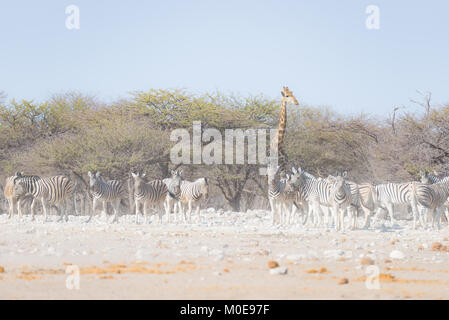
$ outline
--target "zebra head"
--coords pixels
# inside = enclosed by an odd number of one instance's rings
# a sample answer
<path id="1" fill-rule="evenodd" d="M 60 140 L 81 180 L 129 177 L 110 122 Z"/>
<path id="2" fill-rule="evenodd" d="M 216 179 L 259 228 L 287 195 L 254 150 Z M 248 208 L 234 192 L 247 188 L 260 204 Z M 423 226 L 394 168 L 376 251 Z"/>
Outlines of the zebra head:
<path id="1" fill-rule="evenodd" d="M 14 187 L 13 189 L 14 195 L 20 197 L 20 196 L 24 196 L 27 192 L 26 184 L 25 183 L 22 179 L 19 178 L 14 181 Z"/>
<path id="2" fill-rule="evenodd" d="M 292 167 L 292 173 L 291 175 L 287 174 L 286 176 L 285 185 L 284 191 L 288 193 L 298 191 L 299 185 L 301 181 L 301 171 L 298 171 L 296 168 Z"/>
<path id="3" fill-rule="evenodd" d="M 430 178 L 429 173 L 426 171 L 421 171 L 419 172 L 420 178 L 421 183 L 427 184 L 431 184 L 432 182 Z"/>
<path id="4" fill-rule="evenodd" d="M 350 195 L 350 188 L 348 184 L 346 182 L 347 173 L 346 171 L 342 173 L 344 174 L 337 173 L 337 175 L 327 181 L 332 184 L 332 188 L 333 192 L 337 197 L 341 197 L 345 195 Z M 333 180 L 331 183 L 331 179 Z"/>
<path id="5" fill-rule="evenodd" d="M 280 180 L 280 177 L 279 172 L 280 166 L 269 166 L 267 169 L 268 185 L 272 184 Z"/>
<path id="6" fill-rule="evenodd" d="M 199 189 L 203 197 L 207 200 L 209 196 L 209 182 L 208 178 L 204 177 L 196 180 L 196 184 L 197 182 L 199 185 Z"/>
<path id="7" fill-rule="evenodd" d="M 170 191 L 174 193 L 175 195 L 179 195 L 181 191 L 182 174 L 182 170 L 172 170 L 171 173 Z"/>
<path id="8" fill-rule="evenodd" d="M 146 175 L 147 174 L 143 174 L 138 172 L 135 172 L 137 173 L 131 172 L 131 175 L 134 180 L 135 191 L 136 189 L 137 191 L 139 187 L 140 189 L 141 184 L 146 182 L 145 181 L 144 179 Z"/>
<path id="9" fill-rule="evenodd" d="M 89 187 L 94 190 L 98 183 L 98 181 L 102 181 L 101 174 L 98 170 L 96 173 L 97 174 L 93 174 L 90 170 L 88 173 L 89 179 Z"/>

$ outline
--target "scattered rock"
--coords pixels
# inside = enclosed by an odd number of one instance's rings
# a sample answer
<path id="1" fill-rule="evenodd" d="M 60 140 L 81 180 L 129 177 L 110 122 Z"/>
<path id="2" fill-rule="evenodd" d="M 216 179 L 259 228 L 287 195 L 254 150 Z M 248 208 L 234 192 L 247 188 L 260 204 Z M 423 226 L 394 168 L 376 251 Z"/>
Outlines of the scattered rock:
<path id="1" fill-rule="evenodd" d="M 268 267 L 271 269 L 279 267 L 279 263 L 276 261 L 268 261 Z"/>
<path id="2" fill-rule="evenodd" d="M 405 254 L 402 252 L 398 250 L 393 250 L 390 254 L 390 258 L 392 259 L 396 259 L 401 260 L 405 258 Z"/>
<path id="3" fill-rule="evenodd" d="M 391 263 L 393 262 L 389 259 L 385 259 L 384 262 L 385 263 Z"/>
<path id="4" fill-rule="evenodd" d="M 5 271 L 4 267 L 0 266 L 0 273 L 5 273 Z"/>
<path id="5" fill-rule="evenodd" d="M 363 265 L 374 265 L 375 261 L 374 263 L 374 260 L 368 257 L 365 257 L 361 259 L 360 264 Z"/>
<path id="6" fill-rule="evenodd" d="M 341 278 L 340 280 L 339 278 L 338 284 L 341 285 L 348 284 L 349 282 L 350 281 L 346 278 Z"/>
<path id="7" fill-rule="evenodd" d="M 448 252 L 449 251 L 448 246 L 445 246 L 443 245 L 439 242 L 434 242 L 431 247 L 431 250 L 434 251 Z"/>
<path id="8" fill-rule="evenodd" d="M 278 267 L 270 269 L 270 274 L 275 275 L 283 275 L 287 274 L 288 270 L 286 267 Z"/>
<path id="9" fill-rule="evenodd" d="M 327 273 L 328 271 L 325 267 L 321 267 L 319 270 L 319 273 Z"/>
<path id="10" fill-rule="evenodd" d="M 399 243 L 399 240 L 395 238 L 396 239 L 392 239 L 390 242 L 391 245 L 395 245 L 398 241 Z"/>

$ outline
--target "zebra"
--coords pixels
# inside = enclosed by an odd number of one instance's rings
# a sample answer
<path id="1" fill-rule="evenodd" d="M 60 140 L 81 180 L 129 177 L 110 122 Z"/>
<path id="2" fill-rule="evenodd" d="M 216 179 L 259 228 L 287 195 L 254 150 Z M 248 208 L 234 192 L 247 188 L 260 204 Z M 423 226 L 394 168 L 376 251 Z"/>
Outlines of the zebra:
<path id="1" fill-rule="evenodd" d="M 147 205 L 158 205 L 164 202 L 169 191 L 167 185 L 161 180 L 157 179 L 147 183 L 144 179 L 147 174 L 136 173 L 132 172 L 131 174 L 134 180 L 134 195 L 136 211 L 136 216 L 135 220 L 137 224 L 138 222 L 139 206 L 142 201 L 143 205 L 143 211 L 145 218 L 145 223 L 147 223 Z M 162 223 L 162 214 L 159 207 L 159 223 Z"/>
<path id="2" fill-rule="evenodd" d="M 370 217 L 380 208 L 380 204 L 377 197 L 377 193 L 376 186 L 370 183 L 362 183 L 358 184 L 359 196 L 359 200 L 360 206 L 365 215 L 365 219 L 363 224 L 363 228 L 368 228 L 370 224 Z"/>
<path id="3" fill-rule="evenodd" d="M 419 216 L 420 222 L 424 228 L 426 227 L 423 221 L 422 217 L 425 212 L 429 212 L 432 213 L 432 227 L 433 229 L 436 219 L 437 223 L 438 229 L 440 228 L 440 223 L 441 211 L 443 210 L 443 206 L 447 199 L 449 195 L 449 181 L 439 182 L 430 185 L 426 184 L 418 183 L 414 183 L 410 186 L 412 186 L 411 198 L 412 207 L 414 215 L 413 228 L 414 230 L 416 227 L 416 217 Z"/>
<path id="4" fill-rule="evenodd" d="M 330 199 L 331 183 L 323 179 L 315 177 L 299 167 L 298 170 L 298 188 L 295 203 L 299 203 L 302 204 L 302 208 L 306 209 L 305 217 L 303 220 L 303 224 L 307 223 L 308 219 L 315 225 L 320 225 L 322 222 L 321 218 L 323 217 L 321 206 L 322 205 L 330 208 Z"/>
<path id="5" fill-rule="evenodd" d="M 356 229 L 357 227 L 357 216 L 358 210 L 360 207 L 360 198 L 359 187 L 356 183 L 351 181 L 345 180 L 345 182 L 349 187 L 350 188 L 351 200 L 350 206 L 347 208 L 348 214 L 350 218 L 351 224 L 351 229 Z M 330 182 L 332 182 L 331 183 L 336 181 L 338 174 L 338 173 L 335 175 L 330 175 L 325 179 Z M 344 173 L 343 171 L 343 177 L 346 178 L 347 174 L 346 170 Z"/>
<path id="6" fill-rule="evenodd" d="M 415 199 L 414 205 L 419 205 L 421 211 L 430 211 L 432 214 L 432 227 L 434 227 L 435 219 L 436 217 L 438 228 L 440 228 L 441 216 L 442 211 L 449 222 L 449 200 L 445 193 L 446 186 L 449 182 L 449 177 L 439 178 L 426 172 L 420 172 L 421 178 L 421 183 L 425 185 L 417 184 L 413 187 Z"/>
<path id="7" fill-rule="evenodd" d="M 286 185 L 286 180 L 280 178 L 280 166 L 270 166 L 267 168 L 268 188 L 268 197 L 270 205 L 272 217 L 272 224 L 275 225 L 276 223 L 276 217 L 279 217 L 279 222 L 282 223 L 282 213 L 284 205 L 283 200 L 283 195 Z"/>
<path id="8" fill-rule="evenodd" d="M 377 213 L 382 209 L 386 210 L 390 216 L 391 221 L 391 225 L 395 225 L 394 215 L 393 204 L 410 204 L 411 190 L 411 186 L 414 182 L 406 182 L 404 183 L 389 183 L 376 185 L 374 186 L 375 198 L 378 204 Z M 376 214 L 374 219 L 376 219 L 378 214 Z M 413 207 L 412 205 L 412 210 L 414 210 Z"/>
<path id="9" fill-rule="evenodd" d="M 170 222 L 170 215 L 173 202 L 175 205 L 175 210 L 176 208 L 176 203 L 178 203 L 181 195 L 181 190 L 180 186 L 182 181 L 182 170 L 178 171 L 173 171 L 172 169 L 171 173 L 171 177 L 163 179 L 163 182 L 167 185 L 168 191 L 164 205 L 165 209 L 168 214 L 168 222 Z M 174 212 L 175 214 L 175 218 L 176 216 L 176 212 Z"/>
<path id="10" fill-rule="evenodd" d="M 344 212 L 350 204 L 352 200 L 350 189 L 344 179 L 346 175 L 337 177 L 333 179 L 318 179 L 298 167 L 298 189 L 296 197 L 296 201 L 306 203 L 308 211 L 307 215 L 310 219 L 314 225 L 320 225 L 322 222 L 322 215 L 323 217 L 321 206 L 329 207 L 333 213 L 335 225 L 334 225 L 337 230 L 341 225 L 342 227 L 341 217 Z M 304 224 L 308 221 L 306 217 Z M 343 213 L 339 213 L 342 209 Z M 340 220 L 336 221 L 338 217 Z"/>
<path id="11" fill-rule="evenodd" d="M 19 219 L 22 217 L 21 205 L 23 200 L 32 195 L 26 195 L 20 196 L 15 193 L 14 190 L 15 181 L 18 179 L 32 179 L 39 178 L 36 176 L 27 176 L 22 172 L 16 172 L 13 176 L 7 177 L 5 180 L 4 195 L 9 205 L 9 210 L 8 219 L 10 219 L 14 214 L 15 207 L 17 207 L 17 212 Z"/>
<path id="12" fill-rule="evenodd" d="M 112 180 L 105 182 L 101 176 L 101 174 L 99 171 L 94 174 L 90 171 L 88 172 L 89 182 L 89 191 L 91 192 L 93 200 L 92 206 L 92 210 L 88 219 L 85 223 L 89 223 L 91 220 L 95 211 L 97 201 L 101 201 L 103 205 L 103 209 L 102 213 L 106 215 L 107 209 L 107 203 L 111 202 L 114 209 L 114 217 L 112 223 L 118 222 L 118 215 L 119 207 L 121 199 L 126 196 L 126 191 L 124 186 L 121 181 L 116 180 Z"/>
<path id="13" fill-rule="evenodd" d="M 67 208 L 67 202 L 73 194 L 74 184 L 71 179 L 65 176 L 55 176 L 47 178 L 41 178 L 37 176 L 30 177 L 25 177 L 14 180 L 14 193 L 19 196 L 24 196 L 27 194 L 31 194 L 33 198 L 31 206 L 32 219 L 34 220 L 34 207 L 36 198 L 41 200 L 44 213 L 44 222 L 47 221 L 47 204 L 52 205 L 62 203 L 63 210 L 58 221 L 63 221 L 64 217 L 66 221 L 68 221 Z"/>
<path id="14" fill-rule="evenodd" d="M 197 205 L 196 212 L 200 220 L 200 202 L 203 197 L 206 201 L 209 196 L 209 181 L 207 177 L 203 177 L 191 182 L 184 180 L 181 184 L 181 193 L 178 204 L 180 209 L 181 214 L 184 216 L 184 221 L 186 221 L 186 214 L 184 210 L 184 204 L 187 203 L 188 209 L 189 221 L 191 221 L 192 207 L 193 203 Z"/>
<path id="15" fill-rule="evenodd" d="M 334 222 L 334 226 L 336 230 L 344 229 L 344 214 L 347 209 L 352 205 L 353 199 L 350 186 L 345 181 L 346 176 L 346 172 L 344 172 L 343 175 L 338 175 L 333 182 L 330 193 L 330 204 L 333 210 Z M 353 215 L 356 219 L 356 214 L 353 213 Z"/>

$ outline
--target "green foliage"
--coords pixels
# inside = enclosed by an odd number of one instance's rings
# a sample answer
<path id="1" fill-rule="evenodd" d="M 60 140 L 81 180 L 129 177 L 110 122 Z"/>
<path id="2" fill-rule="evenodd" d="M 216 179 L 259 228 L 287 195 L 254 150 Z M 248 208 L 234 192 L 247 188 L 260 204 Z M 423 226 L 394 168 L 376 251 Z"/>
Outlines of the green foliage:
<path id="1" fill-rule="evenodd" d="M 145 171 L 150 178 L 164 178 L 174 166 L 169 159 L 170 150 L 174 143 L 169 140 L 171 131 L 178 128 L 185 128 L 191 132 L 193 121 L 201 121 L 203 128 L 215 128 L 224 134 L 225 129 L 277 128 L 279 119 L 280 107 L 279 101 L 261 96 L 244 96 L 217 92 L 202 94 L 193 94 L 180 89 L 168 90 L 151 90 L 144 92 L 133 92 L 128 99 L 105 104 L 92 97 L 76 93 L 58 94 L 43 102 L 28 101 L 0 103 L 0 168 L 3 178 L 18 170 L 41 175 L 65 174 L 83 178 L 89 170 L 102 171 L 104 176 L 115 179 L 127 179 L 131 170 Z M 401 181 L 414 179 L 421 169 L 447 171 L 446 164 L 449 158 L 449 105 L 438 108 L 428 108 L 425 114 L 399 114 L 394 123 L 386 119 L 371 119 L 366 116 L 342 117 L 328 109 L 289 105 L 285 146 L 290 166 L 301 166 L 313 174 L 325 176 L 339 170 L 349 170 L 351 180 L 380 182 L 385 181 Z M 215 194 L 220 194 L 232 209 L 238 210 L 244 194 L 266 195 L 266 178 L 259 175 L 257 165 L 223 165 L 197 165 L 183 166 L 186 178 L 192 180 L 202 176 L 209 177 Z"/>

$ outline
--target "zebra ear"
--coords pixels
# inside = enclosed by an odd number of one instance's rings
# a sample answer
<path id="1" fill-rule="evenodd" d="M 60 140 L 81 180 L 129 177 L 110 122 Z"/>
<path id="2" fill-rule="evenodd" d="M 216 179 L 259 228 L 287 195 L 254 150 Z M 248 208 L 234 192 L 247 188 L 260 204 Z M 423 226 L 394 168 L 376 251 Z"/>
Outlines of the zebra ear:
<path id="1" fill-rule="evenodd" d="M 171 175 L 174 176 L 177 172 L 173 170 L 171 170 Z"/>
<path id="2" fill-rule="evenodd" d="M 179 175 L 181 176 L 183 172 L 182 168 L 180 171 L 179 169 Z"/>
<path id="3" fill-rule="evenodd" d="M 295 169 L 297 168 L 292 167 L 292 170 L 293 174 L 297 174 L 299 172 Z"/>
<path id="4" fill-rule="evenodd" d="M 21 172 L 17 172 L 16 171 L 15 176 L 20 177 L 22 176 L 22 173 Z"/>
<path id="5" fill-rule="evenodd" d="M 344 171 L 342 175 L 345 179 L 347 176 L 347 171 Z"/>
<path id="6" fill-rule="evenodd" d="M 92 177 L 92 172 L 90 171 L 88 171 L 88 176 L 91 177 Z"/>
<path id="7" fill-rule="evenodd" d="M 289 181 L 291 177 L 290 176 L 289 174 L 286 174 L 286 181 Z"/>
<path id="8" fill-rule="evenodd" d="M 141 176 L 143 179 L 146 175 L 146 173 L 143 173 Z"/>
<path id="9" fill-rule="evenodd" d="M 138 176 L 139 175 L 133 172 L 131 172 L 131 176 L 134 178 Z"/>
<path id="10" fill-rule="evenodd" d="M 97 171 L 96 175 L 97 179 L 100 175 L 102 173 L 99 171 Z"/>
<path id="11" fill-rule="evenodd" d="M 209 182 L 207 177 L 204 177 L 204 180 L 207 185 L 208 183 Z"/>

